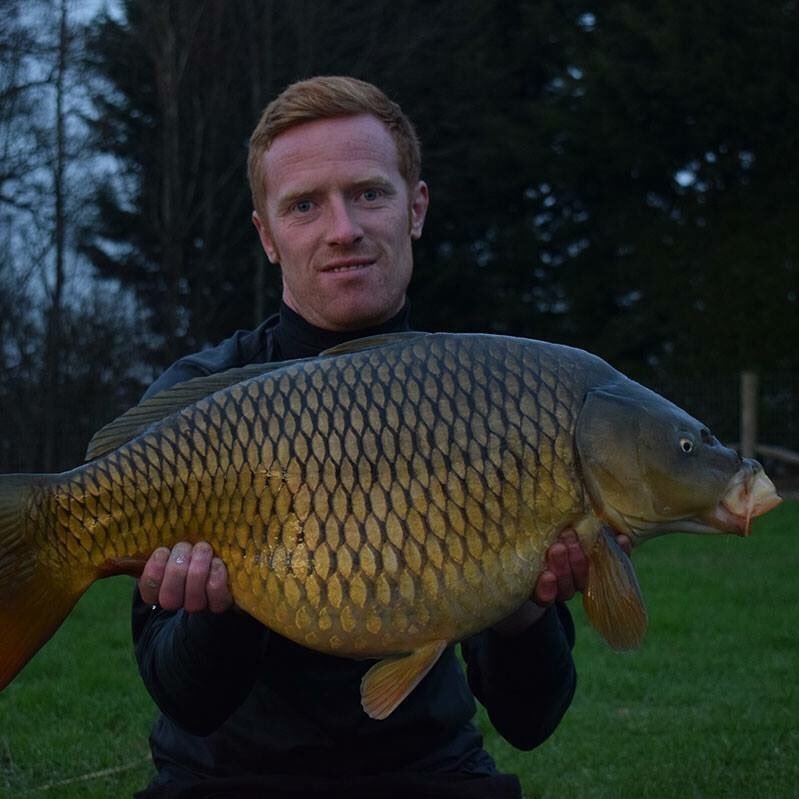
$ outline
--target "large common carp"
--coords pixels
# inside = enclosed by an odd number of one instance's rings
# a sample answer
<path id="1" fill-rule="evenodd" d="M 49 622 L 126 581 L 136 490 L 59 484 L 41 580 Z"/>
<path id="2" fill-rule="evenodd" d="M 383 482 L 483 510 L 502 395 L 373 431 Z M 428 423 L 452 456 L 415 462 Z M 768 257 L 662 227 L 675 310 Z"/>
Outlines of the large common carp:
<path id="1" fill-rule="evenodd" d="M 575 527 L 591 564 L 584 602 L 590 620 L 616 649 L 638 645 L 647 620 L 632 567 L 604 526 L 639 540 L 670 530 L 748 532 L 751 520 L 780 501 L 760 466 L 720 444 L 703 425 L 665 399 L 630 380 L 595 356 L 566 346 L 501 336 L 409 333 L 352 342 L 313 359 L 249 367 L 183 383 L 143 403 L 99 432 L 90 444 L 87 464 L 63 474 L 0 477 L 0 688 L 4 687 L 50 636 L 93 580 L 118 573 L 137 573 L 156 546 L 206 539 L 226 564 L 236 604 L 272 629 L 307 647 L 340 656 L 379 659 L 361 683 L 363 708 L 375 718 L 385 718 L 427 673 L 446 645 L 496 623 L 527 600 L 545 564 L 545 552 L 567 525 Z"/>

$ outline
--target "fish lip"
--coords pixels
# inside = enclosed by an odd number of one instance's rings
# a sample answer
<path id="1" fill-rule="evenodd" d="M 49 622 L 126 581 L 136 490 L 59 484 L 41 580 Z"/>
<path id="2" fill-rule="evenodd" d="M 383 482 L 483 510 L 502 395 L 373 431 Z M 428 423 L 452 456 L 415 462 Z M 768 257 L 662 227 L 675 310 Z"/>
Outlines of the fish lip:
<path id="1" fill-rule="evenodd" d="M 704 525 L 708 532 L 730 532 L 744 537 L 749 534 L 751 518 L 743 514 L 739 514 L 735 513 L 728 508 L 722 499 L 718 504 L 711 512 L 703 517 Z"/>
<path id="2" fill-rule="evenodd" d="M 750 535 L 752 519 L 762 515 L 780 504 L 783 500 L 777 493 L 772 481 L 767 477 L 762 467 L 757 461 L 747 459 L 742 462 L 741 467 L 731 479 L 717 505 L 711 512 L 702 518 L 711 528 L 724 532 L 733 532 L 744 537 Z"/>

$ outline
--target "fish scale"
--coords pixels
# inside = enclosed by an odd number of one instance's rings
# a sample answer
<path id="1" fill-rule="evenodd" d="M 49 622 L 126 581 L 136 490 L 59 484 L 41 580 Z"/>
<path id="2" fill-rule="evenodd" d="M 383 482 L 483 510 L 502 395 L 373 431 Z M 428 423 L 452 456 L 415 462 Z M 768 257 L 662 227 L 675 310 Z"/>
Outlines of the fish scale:
<path id="1" fill-rule="evenodd" d="M 499 583 L 509 610 L 530 592 L 537 564 L 549 540 L 521 547 L 518 528 L 521 507 L 556 507 L 542 518 L 547 525 L 577 511 L 580 499 L 573 482 L 560 491 L 554 481 L 542 479 L 541 463 L 552 456 L 558 429 L 568 438 L 569 426 L 556 428 L 549 391 L 536 402 L 524 402 L 522 377 L 502 382 L 492 375 L 522 370 L 522 356 L 506 343 L 473 353 L 459 341 L 438 346 L 393 348 L 291 367 L 283 373 L 233 387 L 199 402 L 97 462 L 82 468 L 56 494 L 60 514 L 45 525 L 59 529 L 60 553 L 97 565 L 186 539 L 207 539 L 229 567 L 236 603 L 284 635 L 335 654 L 364 657 L 403 651 L 429 634 L 430 604 L 443 601 L 452 613 L 433 631 L 450 639 L 462 637 L 486 624 L 484 605 L 495 615 L 490 587 Z M 83 496 L 91 495 L 91 485 L 105 512 L 95 520 L 99 532 L 92 539 L 85 536 Z M 559 377 L 538 364 L 540 383 L 556 387 Z M 525 467 L 525 447 L 537 454 L 535 474 Z M 42 491 L 39 512 L 46 514 L 52 500 Z M 110 523 L 119 530 L 111 544 L 104 528 Z M 499 443 L 509 436 L 515 440 L 516 450 Z M 522 427 L 537 434 L 522 442 Z M 368 400 L 374 395 L 385 400 L 375 408 Z M 528 565 L 520 578 L 518 566 L 525 560 Z M 504 577 L 514 573 L 513 587 Z"/>
<path id="2" fill-rule="evenodd" d="M 575 525 L 591 563 L 587 610 L 606 638 L 623 648 L 641 639 L 646 620 L 632 573 L 602 541 L 600 515 L 632 530 L 618 510 L 639 482 L 644 490 L 636 501 L 645 505 L 656 492 L 637 474 L 625 481 L 612 476 L 627 469 L 627 460 L 600 467 L 632 428 L 628 400 L 634 398 L 646 419 L 668 431 L 691 418 L 588 353 L 557 345 L 499 336 L 440 334 L 404 334 L 354 343 L 316 359 L 248 367 L 176 386 L 134 408 L 94 437 L 87 464 L 60 475 L 0 476 L 0 621 L 9 642 L 0 651 L 0 686 L 6 684 L 53 631 L 92 580 L 117 573 L 137 573 L 155 547 L 207 540 L 226 566 L 235 603 L 267 626 L 299 643 L 333 655 L 382 659 L 364 678 L 362 703 L 371 716 L 384 718 L 427 672 L 446 645 L 496 623 L 528 598 L 544 565 L 545 551 L 567 525 Z M 711 452 L 708 496 L 716 503 L 741 464 L 735 453 Z M 771 490 L 748 465 L 739 479 L 757 487 L 762 507 L 771 506 Z M 593 585 L 608 589 L 609 600 L 597 600 Z"/>

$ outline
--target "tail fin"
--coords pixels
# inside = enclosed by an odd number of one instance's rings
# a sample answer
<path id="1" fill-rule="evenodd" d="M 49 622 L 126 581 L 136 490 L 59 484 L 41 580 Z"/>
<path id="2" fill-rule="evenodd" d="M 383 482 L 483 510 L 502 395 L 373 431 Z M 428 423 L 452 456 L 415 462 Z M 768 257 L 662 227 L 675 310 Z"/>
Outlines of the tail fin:
<path id="1" fill-rule="evenodd" d="M 55 475 L 0 475 L 0 690 L 4 689 L 28 661 L 53 634 L 91 582 L 91 578 L 81 582 L 78 575 L 70 575 L 54 561 L 55 548 L 47 548 L 47 532 L 35 534 L 32 521 L 28 516 L 29 502 L 35 485 L 54 481 Z"/>

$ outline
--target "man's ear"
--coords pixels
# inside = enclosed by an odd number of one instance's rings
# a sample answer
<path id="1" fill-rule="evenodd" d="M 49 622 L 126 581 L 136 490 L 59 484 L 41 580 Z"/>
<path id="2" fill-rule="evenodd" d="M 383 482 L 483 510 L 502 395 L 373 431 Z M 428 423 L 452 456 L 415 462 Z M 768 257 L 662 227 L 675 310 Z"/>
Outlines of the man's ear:
<path id="1" fill-rule="evenodd" d="M 421 237 L 424 223 L 429 202 L 429 191 L 426 183 L 420 180 L 414 189 L 411 197 L 410 212 L 410 235 L 413 240 L 417 240 Z"/>
<path id="2" fill-rule="evenodd" d="M 252 212 L 252 220 L 257 231 L 264 251 L 271 264 L 280 264 L 280 257 L 268 227 L 260 218 L 256 210 Z"/>

